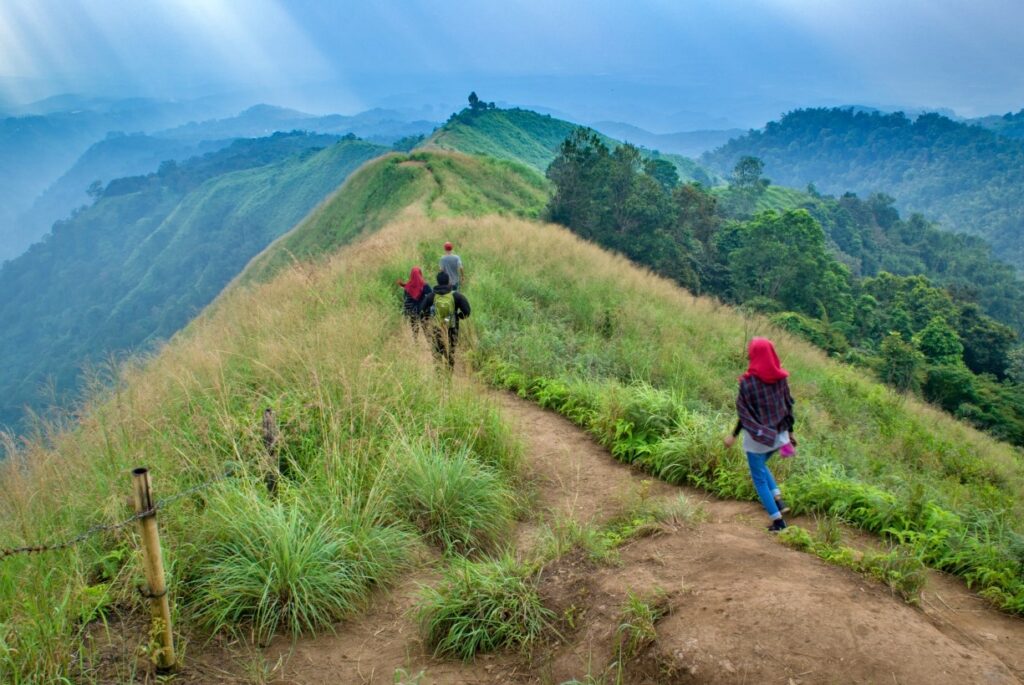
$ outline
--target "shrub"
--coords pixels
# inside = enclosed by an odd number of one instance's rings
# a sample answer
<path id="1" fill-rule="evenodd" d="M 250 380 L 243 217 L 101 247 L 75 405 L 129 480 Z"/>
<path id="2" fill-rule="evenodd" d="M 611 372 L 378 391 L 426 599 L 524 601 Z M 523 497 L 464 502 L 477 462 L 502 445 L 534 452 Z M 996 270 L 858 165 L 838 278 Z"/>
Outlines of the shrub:
<path id="1" fill-rule="evenodd" d="M 509 555 L 500 559 L 476 562 L 455 559 L 439 587 L 424 589 L 418 613 L 422 633 L 436 655 L 454 656 L 467 662 L 480 652 L 487 652 L 502 648 L 525 648 L 540 638 L 554 617 L 553 613 L 542 605 L 531 568 L 517 562 Z"/>
<path id="2" fill-rule="evenodd" d="M 338 528 L 334 517 L 311 515 L 298 505 L 289 506 L 284 499 L 269 503 L 248 483 L 229 485 L 211 498 L 201 534 L 200 562 L 192 580 L 189 604 L 198 623 L 215 633 L 248 622 L 257 638 L 265 643 L 282 627 L 293 635 L 320 630 L 354 610 L 372 585 L 390 578 L 404 558 L 408 537 L 399 530 L 380 527 Z"/>
<path id="3" fill-rule="evenodd" d="M 396 484 L 395 503 L 399 511 L 429 539 L 447 551 L 462 553 L 491 548 L 509 529 L 513 519 L 514 496 L 497 470 L 486 464 L 480 464 L 466 448 L 447 455 L 435 446 L 414 445 L 409 448 Z"/>

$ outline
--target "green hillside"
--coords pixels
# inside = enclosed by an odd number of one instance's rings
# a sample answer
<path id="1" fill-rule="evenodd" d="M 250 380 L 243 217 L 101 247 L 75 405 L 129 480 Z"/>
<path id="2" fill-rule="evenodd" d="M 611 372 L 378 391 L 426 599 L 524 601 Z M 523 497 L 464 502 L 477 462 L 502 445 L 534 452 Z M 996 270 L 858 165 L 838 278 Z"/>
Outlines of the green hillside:
<path id="1" fill-rule="evenodd" d="M 110 133 L 102 140 L 93 144 L 51 185 L 36 198 L 31 207 L 17 218 L 19 232 L 25 241 L 25 246 L 47 234 L 54 222 L 69 217 L 75 209 L 91 204 L 94 198 L 89 195 L 90 186 L 97 182 L 102 185 L 114 179 L 147 174 L 156 170 L 162 162 L 169 160 L 179 161 L 220 149 L 230 144 L 231 140 L 206 140 L 198 142 L 174 140 L 138 133 L 127 135 L 120 133 Z"/>
<path id="2" fill-rule="evenodd" d="M 9 496 L 0 501 L 0 548 L 65 537 L 90 525 L 123 519 L 128 469 L 145 459 L 164 497 L 230 473 L 231 477 L 161 510 L 161 525 L 179 634 L 197 645 L 214 633 L 265 641 L 272 633 L 315 633 L 359 612 L 372 592 L 401 578 L 427 545 L 446 554 L 440 563 L 462 569 L 461 555 L 499 555 L 516 511 L 528 512 L 517 444 L 505 419 L 472 379 L 437 374 L 427 352 L 411 347 L 394 282 L 414 264 L 431 264 L 443 239 L 456 241 L 466 265 L 474 311 L 464 335 L 464 352 L 479 377 L 562 413 L 591 432 L 619 458 L 666 481 L 696 485 L 725 498 L 753 498 L 742 455 L 722 449 L 721 437 L 732 424 L 736 375 L 744 368 L 743 348 L 750 334 L 770 334 L 778 343 L 798 401 L 800 456 L 778 469 L 796 510 L 834 515 L 899 544 L 890 557 L 895 574 L 921 561 L 967 578 L 988 599 L 1010 612 L 1024 613 L 1019 537 L 1024 516 L 1023 454 L 911 399 L 900 396 L 756 318 L 695 296 L 555 226 L 528 220 L 542 194 L 534 173 L 489 159 L 425 152 L 368 163 L 317 211 L 320 217 L 339 217 L 349 208 L 375 208 L 377 232 L 335 254 L 339 238 L 330 220 L 309 220 L 289 236 L 311 259 L 230 289 L 153 358 L 125 368 L 116 385 L 91 399 L 73 429 L 25 444 L 6 464 L 2 477 Z M 135 663 L 108 663 L 83 640 L 88 624 L 116 615 L 147 616 L 136 590 L 138 563 L 132 527 L 93 537 L 80 546 L 43 555 L 11 557 L 0 566 L 0 678 L 14 682 L 88 681 L 101 667 L 125 677 Z M 279 415 L 281 480 L 277 498 L 268 496 L 261 477 L 268 464 L 258 418 L 267 406 Z M 379 196 L 384 188 L 405 198 L 400 204 Z"/>
<path id="3" fill-rule="evenodd" d="M 898 209 L 920 213 L 940 222 L 945 229 L 982 236 L 993 246 L 997 256 L 1024 269 L 1024 201 L 1024 141 L 1005 137 L 984 128 L 955 122 L 937 114 L 924 114 L 912 120 L 903 115 L 860 112 L 847 109 L 810 109 L 793 111 L 759 131 L 753 131 L 702 157 L 703 163 L 724 174 L 744 155 L 763 159 L 766 174 L 774 183 L 801 188 L 812 182 L 822 191 L 836 195 L 851 191 L 864 196 L 879 191 L 894 196 Z"/>
<path id="4" fill-rule="evenodd" d="M 169 102 L 141 99 L 108 100 L 71 97 L 64 102 L 56 97 L 42 110 L 46 113 L 26 116 L 0 117 L 0 262 L 17 256 L 49 229 L 47 222 L 40 231 L 36 225 L 23 227 L 21 216 L 30 210 L 37 197 L 59 179 L 91 145 L 101 140 L 111 131 L 151 131 L 178 125 L 197 116 L 209 116 L 220 109 L 211 103 L 191 102 Z M 83 191 L 95 178 L 91 178 L 77 191 Z"/>
<path id="5" fill-rule="evenodd" d="M 478 216 L 489 213 L 510 214 L 531 218 L 539 217 L 548 199 L 548 188 L 544 178 L 532 170 L 519 164 L 489 157 L 476 158 L 469 164 L 464 158 L 434 153 L 414 153 L 410 155 L 393 154 L 369 164 L 297 226 L 256 258 L 243 274 L 242 281 L 265 280 L 289 263 L 332 253 L 359 234 L 375 230 L 396 216 L 418 198 L 427 197 L 426 210 L 430 215 L 455 213 L 468 216 Z"/>
<path id="6" fill-rule="evenodd" d="M 0 269 L 0 284 L 6 295 L 0 307 L 0 350 L 7 361 L 0 372 L 0 423 L 18 427 L 25 405 L 41 412 L 53 402 L 64 405 L 79 389 L 83 368 L 125 352 L 147 349 L 174 334 L 208 304 L 251 258 L 310 211 L 362 163 L 386 150 L 361 141 L 300 134 L 279 134 L 270 138 L 237 142 L 225 150 L 181 164 L 168 163 L 149 176 L 118 179 L 109 183 L 95 204 L 66 221 L 57 223 L 48 238 Z"/>
<path id="7" fill-rule="evenodd" d="M 429 138 L 425 146 L 462 152 L 468 154 L 479 154 L 516 161 L 532 167 L 543 173 L 556 155 L 563 141 L 579 125 L 528 110 L 495 108 L 478 110 L 467 108 L 450 119 Z M 715 184 L 716 178 L 690 159 L 676 154 L 663 154 L 645 149 L 644 156 L 664 159 L 672 163 L 683 181 L 697 181 L 707 185 Z M 603 136 L 605 143 L 611 147 L 618 146 L 618 142 Z"/>

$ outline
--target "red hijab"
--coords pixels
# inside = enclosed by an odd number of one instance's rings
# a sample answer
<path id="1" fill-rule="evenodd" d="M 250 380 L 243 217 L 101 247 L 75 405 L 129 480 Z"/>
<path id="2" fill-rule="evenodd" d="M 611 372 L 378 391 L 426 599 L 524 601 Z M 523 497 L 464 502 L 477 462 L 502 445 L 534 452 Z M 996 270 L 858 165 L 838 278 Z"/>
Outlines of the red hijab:
<path id="1" fill-rule="evenodd" d="M 788 377 L 789 372 L 781 367 L 781 363 L 772 342 L 766 338 L 754 337 L 750 342 L 748 349 L 749 367 L 743 375 L 743 379 L 753 376 L 768 384 L 773 384 L 784 378 Z"/>
<path id="2" fill-rule="evenodd" d="M 418 300 L 422 293 L 426 284 L 421 271 L 420 267 L 414 267 L 411 269 L 409 281 L 405 283 L 400 283 L 403 287 L 406 293 L 414 300 Z"/>

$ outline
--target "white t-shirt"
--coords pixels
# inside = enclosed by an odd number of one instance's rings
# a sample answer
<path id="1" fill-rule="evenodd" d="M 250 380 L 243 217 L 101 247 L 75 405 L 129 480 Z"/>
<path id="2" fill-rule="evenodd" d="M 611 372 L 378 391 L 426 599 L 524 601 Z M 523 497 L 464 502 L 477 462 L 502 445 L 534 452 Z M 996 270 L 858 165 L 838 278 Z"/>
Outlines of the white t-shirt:
<path id="1" fill-rule="evenodd" d="M 783 445 L 789 443 L 789 435 L 788 431 L 782 431 L 778 433 L 775 443 L 771 446 L 766 445 L 757 441 L 752 438 L 747 430 L 743 428 L 743 451 L 761 454 L 771 452 L 778 449 Z"/>

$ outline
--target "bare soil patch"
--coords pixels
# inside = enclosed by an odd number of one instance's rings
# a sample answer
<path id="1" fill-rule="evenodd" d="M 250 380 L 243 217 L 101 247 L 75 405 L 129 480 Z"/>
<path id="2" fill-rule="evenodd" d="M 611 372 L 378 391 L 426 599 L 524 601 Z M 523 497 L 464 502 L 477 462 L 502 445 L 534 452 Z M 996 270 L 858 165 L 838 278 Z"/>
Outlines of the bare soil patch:
<path id="1" fill-rule="evenodd" d="M 387 592 L 380 593 L 361 616 L 336 626 L 336 633 L 298 639 L 278 638 L 267 648 L 217 643 L 191 652 L 192 662 L 177 682 L 262 682 L 283 684 L 390 683 L 560 683 L 589 676 L 603 683 L 778 683 L 782 685 L 829 683 L 944 684 L 985 683 L 995 685 L 1024 683 L 1024 621 L 999 613 L 953 578 L 932 572 L 919 609 L 908 605 L 878 583 L 782 545 L 766 531 L 763 512 L 753 503 L 716 500 L 696 491 L 656 482 L 648 486 L 652 497 L 684 495 L 702 502 L 709 515 L 705 522 L 664 526 L 659 535 L 632 541 L 621 548 L 619 564 L 600 566 L 574 551 L 544 568 L 539 585 L 545 603 L 557 613 L 560 636 L 528 655 L 506 653 L 482 656 L 470 664 L 433 658 L 420 639 L 413 612 L 421 585 L 437 583 L 444 560 L 436 555 L 425 559 L 418 571 Z M 603 523 L 620 512 L 625 495 L 637 489 L 646 477 L 619 463 L 575 425 L 512 395 L 498 394 L 500 404 L 526 442 L 526 470 L 537 489 L 532 515 L 520 525 L 515 538 L 520 551 L 533 545 L 543 521 L 570 517 L 582 523 Z M 634 659 L 620 659 L 620 627 L 627 595 L 664 593 L 670 612 L 657 623 L 657 638 Z M 793 522 L 813 528 L 813 520 Z"/>

